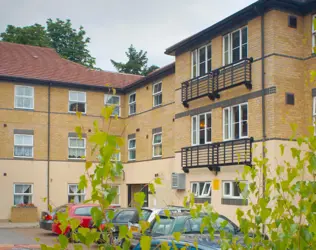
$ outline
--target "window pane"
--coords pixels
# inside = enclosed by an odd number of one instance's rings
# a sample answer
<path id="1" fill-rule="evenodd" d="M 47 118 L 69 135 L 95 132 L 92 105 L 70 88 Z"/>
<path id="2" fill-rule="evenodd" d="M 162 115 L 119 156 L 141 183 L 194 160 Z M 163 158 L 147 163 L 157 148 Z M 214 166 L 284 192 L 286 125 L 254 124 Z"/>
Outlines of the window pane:
<path id="1" fill-rule="evenodd" d="M 211 131 L 212 133 L 211 128 L 210 128 L 208 129 L 207 130 L 207 142 L 211 142 L 212 140 L 212 135 Z"/>
<path id="2" fill-rule="evenodd" d="M 154 156 L 161 156 L 162 154 L 162 145 L 161 144 L 159 145 L 155 145 L 154 148 Z"/>
<path id="3" fill-rule="evenodd" d="M 85 93 L 83 92 L 78 92 L 78 101 L 81 102 L 85 102 Z"/>
<path id="4" fill-rule="evenodd" d="M 248 125 L 247 121 L 243 121 L 242 124 L 242 136 L 244 137 L 248 136 Z"/>
<path id="5" fill-rule="evenodd" d="M 193 66 L 194 65 L 196 65 L 197 61 L 196 63 L 196 58 L 197 50 L 195 50 L 191 53 L 192 59 Z"/>
<path id="6" fill-rule="evenodd" d="M 248 42 L 248 31 L 247 27 L 245 28 L 243 28 L 242 31 L 242 44 L 244 44 Z"/>
<path id="7" fill-rule="evenodd" d="M 236 61 L 240 60 L 240 52 L 239 48 L 235 49 L 234 49 L 232 54 L 233 58 L 232 57 L 232 62 L 236 62 Z"/>
<path id="8" fill-rule="evenodd" d="M 162 94 L 157 94 L 159 95 L 155 95 L 154 98 L 154 106 L 158 106 L 159 105 L 162 103 Z"/>
<path id="9" fill-rule="evenodd" d="M 204 182 L 200 182 L 198 183 L 199 187 L 199 196 L 203 195 L 202 194 L 203 189 L 205 184 Z"/>
<path id="10" fill-rule="evenodd" d="M 161 134 L 157 134 L 155 135 L 154 136 L 154 143 L 156 144 L 157 143 L 161 143 Z"/>
<path id="11" fill-rule="evenodd" d="M 117 96 L 107 95 L 106 94 L 105 99 L 106 104 L 115 104 L 119 105 L 120 100 L 118 99 L 121 99 Z"/>
<path id="12" fill-rule="evenodd" d="M 33 108 L 33 99 L 31 98 L 23 98 L 23 107 L 26 108 Z"/>
<path id="13" fill-rule="evenodd" d="M 23 135 L 15 135 L 14 138 L 14 144 L 17 145 L 22 145 L 23 143 Z"/>
<path id="14" fill-rule="evenodd" d="M 204 114 L 199 116 L 200 121 L 200 125 L 198 126 L 200 126 L 200 130 L 203 129 L 205 129 L 206 124 L 205 123 L 205 115 Z"/>
<path id="15" fill-rule="evenodd" d="M 69 95 L 70 101 L 77 101 L 78 99 L 78 93 L 76 92 L 69 92 Z"/>
<path id="16" fill-rule="evenodd" d="M 206 126 L 207 128 L 211 128 L 212 122 L 212 116 L 210 113 L 206 115 L 207 119 L 207 123 Z"/>
<path id="17" fill-rule="evenodd" d="M 225 62 L 224 63 L 225 65 L 229 64 L 229 53 L 227 52 L 225 52 L 224 57 Z"/>
<path id="18" fill-rule="evenodd" d="M 225 52 L 229 50 L 229 35 L 226 35 L 224 38 L 224 50 Z"/>
<path id="19" fill-rule="evenodd" d="M 248 120 L 248 114 L 247 110 L 248 106 L 246 105 L 242 105 L 241 108 L 241 112 L 242 120 Z"/>
<path id="20" fill-rule="evenodd" d="M 234 49 L 240 47 L 240 34 L 239 30 L 233 33 L 232 34 L 232 49 Z"/>
<path id="21" fill-rule="evenodd" d="M 136 101 L 136 94 L 131 94 L 129 97 L 129 102 L 131 103 Z"/>
<path id="22" fill-rule="evenodd" d="M 239 122 L 239 106 L 235 106 L 234 108 L 233 106 L 233 121 L 234 123 Z"/>
<path id="23" fill-rule="evenodd" d="M 115 106 L 114 110 L 113 111 L 112 115 L 118 115 L 119 117 L 120 113 L 120 107 L 119 106 Z"/>
<path id="24" fill-rule="evenodd" d="M 199 136 L 200 140 L 199 143 L 201 144 L 205 144 L 205 130 L 200 130 Z"/>
<path id="25" fill-rule="evenodd" d="M 197 144 L 197 118 L 196 116 L 192 118 L 192 144 L 195 145 Z"/>
<path id="26" fill-rule="evenodd" d="M 136 146 L 136 140 L 129 140 L 129 148 L 135 148 Z"/>
<path id="27" fill-rule="evenodd" d="M 199 49 L 199 63 L 205 62 L 206 57 L 205 48 L 204 46 L 203 48 Z"/>
<path id="28" fill-rule="evenodd" d="M 247 58 L 248 57 L 247 50 L 247 44 L 243 44 L 245 45 L 242 45 L 242 58 Z"/>
<path id="29" fill-rule="evenodd" d="M 239 139 L 239 123 L 235 123 L 234 125 L 233 123 L 233 139 Z"/>
<path id="30" fill-rule="evenodd" d="M 203 195 L 207 195 L 208 197 L 210 190 L 210 183 L 206 183 L 204 189 Z"/>
<path id="31" fill-rule="evenodd" d="M 33 95 L 33 88 L 27 87 L 25 87 L 24 90 L 24 95 L 27 96 L 32 97 Z"/>
<path id="32" fill-rule="evenodd" d="M 207 47 L 207 58 L 208 60 L 212 58 L 212 47 L 213 46 L 209 45 Z"/>
<path id="33" fill-rule="evenodd" d="M 154 87 L 154 93 L 160 92 L 161 90 L 161 83 L 157 83 L 159 84 L 155 84 Z"/>
<path id="34" fill-rule="evenodd" d="M 197 191 L 197 183 L 193 183 L 192 185 L 192 189 L 191 191 L 194 195 Z"/>
<path id="35" fill-rule="evenodd" d="M 200 64 L 199 67 L 199 75 L 201 76 L 205 75 L 206 71 L 205 70 L 205 62 L 204 62 Z"/>
<path id="36" fill-rule="evenodd" d="M 130 108 L 129 112 L 131 113 L 129 114 L 135 114 L 136 112 L 136 103 L 132 103 L 134 104 L 130 104 L 129 108 Z"/>
<path id="37" fill-rule="evenodd" d="M 226 195 L 230 195 L 230 183 L 224 183 L 224 194 Z"/>
<path id="38" fill-rule="evenodd" d="M 240 190 L 238 182 L 233 182 L 233 196 L 239 197 L 240 195 Z"/>
<path id="39" fill-rule="evenodd" d="M 24 87 L 20 86 L 16 86 L 16 95 L 24 95 Z"/>
<path id="40" fill-rule="evenodd" d="M 85 103 L 73 102 L 69 102 L 69 111 L 78 112 L 76 111 L 81 112 L 85 113 Z"/>
<path id="41" fill-rule="evenodd" d="M 210 58 L 208 61 L 207 67 L 208 73 L 212 71 L 212 61 Z"/>
<path id="42" fill-rule="evenodd" d="M 33 136 L 23 136 L 24 143 L 22 144 L 26 145 L 31 146 L 33 145 Z"/>
<path id="43" fill-rule="evenodd" d="M 136 150 L 129 150 L 129 159 L 132 160 L 136 159 Z"/>
<path id="44" fill-rule="evenodd" d="M 77 146 L 82 148 L 83 146 L 84 148 L 84 140 L 82 139 L 77 139 Z"/>

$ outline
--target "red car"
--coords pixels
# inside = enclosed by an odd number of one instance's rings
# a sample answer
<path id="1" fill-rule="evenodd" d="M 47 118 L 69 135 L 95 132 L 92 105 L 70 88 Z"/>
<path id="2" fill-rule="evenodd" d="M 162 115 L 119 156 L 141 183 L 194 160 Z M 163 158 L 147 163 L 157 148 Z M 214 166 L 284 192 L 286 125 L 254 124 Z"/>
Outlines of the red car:
<path id="1" fill-rule="evenodd" d="M 67 207 L 68 207 L 68 211 L 69 217 L 79 219 L 80 221 L 80 227 L 84 227 L 88 228 L 92 219 L 91 214 L 91 209 L 96 206 L 99 207 L 99 205 L 97 204 L 67 204 L 67 205 L 60 207 L 56 212 L 54 216 L 54 221 L 52 225 L 52 232 L 55 234 L 62 234 L 62 230 L 60 228 L 60 224 L 57 220 L 57 213 L 61 213 L 66 212 Z M 65 235 L 69 234 L 71 230 L 70 225 L 68 225 L 64 233 Z"/>

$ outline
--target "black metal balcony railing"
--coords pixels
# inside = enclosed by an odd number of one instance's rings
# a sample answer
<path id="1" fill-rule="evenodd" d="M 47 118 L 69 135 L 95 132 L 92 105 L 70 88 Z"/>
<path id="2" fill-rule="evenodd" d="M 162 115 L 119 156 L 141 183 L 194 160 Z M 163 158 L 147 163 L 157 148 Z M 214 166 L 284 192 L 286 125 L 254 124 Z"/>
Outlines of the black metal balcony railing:
<path id="1" fill-rule="evenodd" d="M 213 100 L 220 97 L 219 93 L 224 90 L 238 86 L 244 84 L 248 89 L 252 89 L 251 80 L 251 64 L 253 60 L 252 58 L 247 58 L 222 67 L 214 70 L 209 73 L 205 75 L 193 78 L 187 81 L 182 83 L 182 102 L 185 107 L 188 107 L 188 102 L 202 97 L 207 96 Z"/>
<path id="2" fill-rule="evenodd" d="M 182 167 L 184 172 L 188 173 L 190 168 L 203 168 L 207 167 L 210 170 L 214 170 L 218 171 L 221 166 L 236 165 L 251 165 L 252 161 L 252 148 L 253 138 L 246 138 L 244 139 L 234 140 L 202 145 L 187 147 L 181 149 L 181 161 Z"/>

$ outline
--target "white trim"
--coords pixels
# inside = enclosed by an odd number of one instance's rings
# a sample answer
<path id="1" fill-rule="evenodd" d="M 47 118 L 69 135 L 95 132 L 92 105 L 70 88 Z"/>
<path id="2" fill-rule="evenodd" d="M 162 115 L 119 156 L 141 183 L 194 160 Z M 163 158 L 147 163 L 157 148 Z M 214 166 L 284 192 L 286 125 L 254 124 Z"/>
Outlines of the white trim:
<path id="1" fill-rule="evenodd" d="M 14 199 L 15 195 L 30 196 L 31 196 L 31 202 L 29 203 L 33 204 L 34 196 L 34 184 L 32 183 L 13 183 L 13 205 L 14 205 Z M 15 186 L 18 185 L 30 185 L 31 187 L 31 193 L 16 193 L 15 190 Z M 15 204 L 15 205 L 19 205 L 17 204 Z"/>
<path id="2" fill-rule="evenodd" d="M 153 107 L 157 107 L 162 105 L 162 81 L 161 81 L 154 83 L 152 89 L 153 87 L 152 91 L 153 99 Z M 155 104 L 155 97 L 159 95 L 161 95 L 161 103 L 156 105 Z M 161 90 L 158 92 L 154 92 L 156 84 L 157 85 L 160 84 L 161 84 Z"/>
<path id="3" fill-rule="evenodd" d="M 191 182 L 191 193 L 193 193 L 192 190 L 193 190 L 193 186 L 196 185 L 196 193 L 195 191 L 194 195 L 196 198 L 200 198 L 211 197 L 212 195 L 212 190 L 211 181 L 201 181 L 199 182 Z M 200 189 L 200 183 L 204 183 L 202 191 L 200 192 L 199 187 Z M 209 184 L 209 188 L 207 194 L 204 194 L 206 190 L 205 189 L 208 184 Z M 201 195 L 199 194 L 201 193 Z"/>
<path id="4" fill-rule="evenodd" d="M 244 103 L 242 103 L 228 107 L 227 107 L 223 109 L 223 119 L 222 117 L 223 123 L 222 122 L 223 127 L 223 140 L 225 141 L 232 140 L 236 140 L 246 138 L 250 137 L 249 136 L 249 114 L 248 103 L 246 102 Z M 238 107 L 239 111 L 239 122 L 238 120 L 239 126 L 239 138 L 233 138 L 233 116 L 233 112 L 232 111 L 234 107 Z M 242 136 L 242 119 L 241 108 L 242 106 L 246 106 L 247 108 L 247 136 Z M 225 110 L 228 110 L 228 120 L 229 118 L 228 125 L 228 136 L 229 137 L 225 138 Z"/>
<path id="5" fill-rule="evenodd" d="M 34 135 L 20 134 L 14 134 L 14 140 L 13 157 L 16 158 L 34 158 Z M 14 151 L 15 146 L 24 147 L 31 147 L 32 149 L 32 156 L 16 156 L 15 153 L 15 149 Z M 18 136 L 31 137 L 32 139 L 32 144 L 17 144 L 16 141 L 16 136 Z"/>
<path id="6" fill-rule="evenodd" d="M 128 139 L 128 157 L 128 161 L 135 161 L 136 159 L 136 138 L 134 138 L 132 139 Z M 135 158 L 133 159 L 130 158 L 130 151 L 133 151 L 131 150 L 135 151 Z M 130 145 L 129 142 L 133 140 L 135 141 L 135 147 L 131 148 L 130 149 Z"/>
<path id="7" fill-rule="evenodd" d="M 212 112 L 205 112 L 207 113 L 203 113 L 193 116 L 192 115 L 191 122 L 191 142 L 192 146 L 200 145 L 211 144 L 212 143 L 212 139 L 211 141 L 207 141 L 207 134 L 208 128 L 207 119 L 207 115 L 210 114 L 211 116 L 212 121 Z M 204 132 L 205 142 L 204 144 L 200 144 L 200 116 L 202 116 L 203 114 L 205 121 L 205 125 Z M 194 117 L 196 120 L 196 143 L 193 143 L 193 136 L 194 130 L 193 125 L 193 121 Z M 212 133 L 212 123 L 209 127 L 210 131 L 211 129 L 211 135 Z"/>
<path id="8" fill-rule="evenodd" d="M 227 34 L 223 36 L 222 43 L 222 65 L 224 66 L 232 63 L 233 59 L 233 49 L 232 45 L 233 41 L 232 36 L 233 33 L 239 32 L 239 54 L 239 59 L 240 61 L 243 57 L 242 52 L 242 30 L 246 28 L 247 30 L 247 43 L 243 43 L 246 44 L 247 44 L 247 58 L 249 54 L 249 41 L 248 26 L 246 25 Z M 228 37 L 228 61 L 226 65 L 225 61 L 225 38 Z"/>
<path id="9" fill-rule="evenodd" d="M 243 199 L 246 197 L 243 197 L 242 193 L 248 190 L 248 182 L 246 181 L 222 181 L 222 196 L 223 198 L 238 199 Z M 234 190 L 234 183 L 239 183 L 242 182 L 246 183 L 246 188 L 244 189 L 247 189 L 243 191 L 239 190 L 241 191 L 239 195 L 240 196 L 235 196 L 233 195 L 234 191 L 233 188 Z M 229 194 L 225 194 L 225 184 L 229 184 L 230 188 L 229 189 Z"/>
<path id="10" fill-rule="evenodd" d="M 118 117 L 122 116 L 121 115 L 121 96 L 117 95 L 109 94 L 104 94 L 104 104 L 105 106 L 109 106 L 113 105 L 117 107 L 119 107 L 119 112 Z M 118 97 L 119 103 L 117 104 L 107 103 L 107 102 L 109 99 L 109 97 Z M 113 114 L 110 116 L 114 116 L 117 114 Z"/>
<path id="11" fill-rule="evenodd" d="M 156 133 L 152 135 L 152 156 L 153 158 L 157 157 L 161 157 L 162 155 L 162 132 L 158 132 L 160 133 Z M 155 150 L 154 149 L 155 145 L 156 147 L 157 145 L 161 145 L 161 155 L 154 155 Z M 161 139 L 160 143 L 154 143 L 154 139 L 156 135 L 161 135 Z"/>
<path id="12" fill-rule="evenodd" d="M 208 72 L 208 64 L 210 60 L 212 64 L 212 55 L 211 53 L 211 58 L 208 58 L 208 47 L 211 46 L 211 52 L 212 50 L 212 42 L 209 43 L 208 43 L 191 51 L 191 78 L 200 77 L 200 51 L 201 49 L 205 49 L 205 62 L 204 60 L 205 66 L 205 74 L 203 76 L 210 72 Z M 194 76 L 193 72 L 193 60 L 194 54 L 196 57 L 196 76 Z M 211 64 L 211 68 L 212 66 Z"/>
<path id="13" fill-rule="evenodd" d="M 69 200 L 69 196 L 83 196 L 83 200 L 82 203 L 86 198 L 86 192 L 85 188 L 82 190 L 80 190 L 84 192 L 82 193 L 72 193 L 68 192 L 70 191 L 70 186 L 73 185 L 77 186 L 78 191 L 79 189 L 79 184 L 77 183 L 68 183 L 67 186 L 67 203 Z"/>
<path id="14" fill-rule="evenodd" d="M 133 115 L 136 114 L 136 92 L 132 92 L 134 93 L 130 93 L 128 96 L 128 100 L 129 110 L 129 115 Z M 135 104 L 135 112 L 133 113 L 131 113 L 131 105 L 132 105 Z M 131 95 L 135 95 L 135 101 L 131 102 L 130 101 L 130 97 Z"/>
<path id="15" fill-rule="evenodd" d="M 34 110 L 34 101 L 35 103 L 34 98 L 35 100 L 34 95 L 34 87 L 30 86 L 19 85 L 15 85 L 14 92 L 14 108 L 17 109 L 21 109 Z M 25 107 L 17 107 L 16 103 L 17 105 L 16 99 L 17 97 L 24 98 L 32 98 L 32 106 L 31 108 Z M 28 88 L 32 90 L 32 96 L 17 95 L 17 88 L 20 88 L 18 87 L 24 88 Z"/>
<path id="16" fill-rule="evenodd" d="M 312 16 L 312 53 L 314 53 L 314 47 L 316 46 L 315 41 L 316 43 L 315 39 L 316 41 L 316 28 L 314 26 L 314 19 L 316 18 L 316 14 Z"/>
<path id="17" fill-rule="evenodd" d="M 81 138 L 81 139 L 78 137 L 68 137 L 68 159 L 75 160 L 82 160 L 81 156 L 80 158 L 73 158 L 69 157 L 69 150 L 70 148 L 75 149 L 84 149 L 84 155 L 82 156 L 86 157 L 86 138 Z M 70 144 L 70 140 L 72 139 L 83 140 L 84 142 L 84 147 L 71 147 Z"/>
<path id="18" fill-rule="evenodd" d="M 86 92 L 81 91 L 77 91 L 69 90 L 68 101 L 68 113 L 75 113 L 78 111 L 73 111 L 69 110 L 70 108 L 70 102 L 84 103 L 85 105 L 85 112 L 81 112 L 82 114 L 86 114 L 87 112 L 87 105 L 86 100 L 87 102 L 86 96 Z M 71 100 L 70 95 L 71 93 L 75 93 L 77 94 L 81 93 L 84 94 L 84 101 L 75 100 Z M 79 110 L 78 112 L 80 112 Z"/>

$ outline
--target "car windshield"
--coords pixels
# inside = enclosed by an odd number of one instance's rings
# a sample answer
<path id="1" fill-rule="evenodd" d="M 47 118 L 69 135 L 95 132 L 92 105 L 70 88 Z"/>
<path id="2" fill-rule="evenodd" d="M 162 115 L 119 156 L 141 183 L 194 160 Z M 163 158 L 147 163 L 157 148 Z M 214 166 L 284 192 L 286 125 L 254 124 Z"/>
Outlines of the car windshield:
<path id="1" fill-rule="evenodd" d="M 135 213 L 138 211 L 130 210 L 121 210 L 123 211 L 119 211 L 113 220 L 114 223 L 127 223 L 131 221 L 135 215 Z"/>
<path id="2" fill-rule="evenodd" d="M 153 211 L 145 209 L 143 210 L 142 211 L 140 216 L 140 220 L 143 221 L 147 221 L 149 218 L 152 212 Z"/>
<path id="3" fill-rule="evenodd" d="M 174 226 L 175 220 L 174 218 L 162 218 L 161 217 L 160 222 L 156 221 L 155 222 L 152 228 L 152 232 L 151 232 L 153 236 L 158 235 L 167 235 L 171 234 Z"/>
<path id="4" fill-rule="evenodd" d="M 224 231 L 234 233 L 234 227 L 230 222 L 225 219 L 221 217 L 217 218 L 217 219 L 213 225 L 213 227 L 215 231 L 219 231 L 224 230 Z M 190 220 L 191 225 L 191 230 L 186 231 L 186 233 L 195 232 L 200 232 L 200 228 L 202 223 L 202 218 L 195 218 Z M 227 221 L 228 223 L 222 228 L 221 224 L 222 226 L 223 221 Z M 208 232 L 208 228 L 206 226 L 204 229 L 204 232 Z"/>

